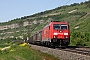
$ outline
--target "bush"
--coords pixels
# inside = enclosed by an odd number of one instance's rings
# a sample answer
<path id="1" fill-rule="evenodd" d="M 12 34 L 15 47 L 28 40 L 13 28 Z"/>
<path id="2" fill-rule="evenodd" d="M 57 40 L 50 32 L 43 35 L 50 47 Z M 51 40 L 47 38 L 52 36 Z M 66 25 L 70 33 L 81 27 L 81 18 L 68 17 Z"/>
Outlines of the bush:
<path id="1" fill-rule="evenodd" d="M 79 38 L 77 38 L 76 42 L 76 46 L 85 46 L 87 44 L 85 44 L 83 39 Z"/>
<path id="2" fill-rule="evenodd" d="M 77 32 L 73 31 L 75 32 L 71 33 L 71 44 L 73 44 L 77 46 L 87 46 L 88 44 L 86 43 L 90 41 L 90 36 L 89 38 L 90 34 L 90 33 Z"/>

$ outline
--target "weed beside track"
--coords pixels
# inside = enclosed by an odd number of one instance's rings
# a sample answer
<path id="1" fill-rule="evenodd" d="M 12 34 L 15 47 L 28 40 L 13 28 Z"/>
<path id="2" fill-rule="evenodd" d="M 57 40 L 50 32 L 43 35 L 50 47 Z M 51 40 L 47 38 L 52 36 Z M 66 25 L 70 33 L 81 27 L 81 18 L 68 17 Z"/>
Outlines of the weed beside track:
<path id="1" fill-rule="evenodd" d="M 10 44 L 9 46 L 10 48 L 4 50 L 0 50 L 0 60 L 57 60 L 57 59 L 47 54 L 45 54 L 39 51 L 37 51 L 33 49 L 25 43 L 23 44 L 18 45 L 16 44 Z M 5 47 L 4 45 L 3 49 Z"/>

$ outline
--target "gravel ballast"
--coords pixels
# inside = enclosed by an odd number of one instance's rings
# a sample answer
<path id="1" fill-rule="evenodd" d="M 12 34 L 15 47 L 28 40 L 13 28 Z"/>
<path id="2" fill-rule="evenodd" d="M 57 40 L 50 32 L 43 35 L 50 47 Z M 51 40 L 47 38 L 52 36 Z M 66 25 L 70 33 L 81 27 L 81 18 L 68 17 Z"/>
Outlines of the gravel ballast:
<path id="1" fill-rule="evenodd" d="M 90 56 L 80 54 L 66 51 L 55 49 L 50 48 L 41 46 L 33 45 L 31 45 L 32 48 L 36 50 L 38 50 L 42 52 L 47 53 L 51 55 L 55 55 L 54 56 L 59 58 L 61 60 L 90 60 Z"/>

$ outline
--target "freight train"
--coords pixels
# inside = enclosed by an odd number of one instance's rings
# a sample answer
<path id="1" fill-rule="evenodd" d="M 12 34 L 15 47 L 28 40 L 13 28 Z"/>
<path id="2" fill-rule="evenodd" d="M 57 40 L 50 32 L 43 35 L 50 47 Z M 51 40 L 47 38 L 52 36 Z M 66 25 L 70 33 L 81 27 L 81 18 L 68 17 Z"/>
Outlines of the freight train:
<path id="1" fill-rule="evenodd" d="M 47 25 L 41 30 L 37 32 L 31 36 L 29 38 L 28 43 L 36 44 L 41 45 L 47 46 L 50 47 L 59 47 L 59 46 L 63 47 L 67 47 L 70 43 L 70 30 L 68 22 L 67 22 L 53 21 L 51 22 Z"/>

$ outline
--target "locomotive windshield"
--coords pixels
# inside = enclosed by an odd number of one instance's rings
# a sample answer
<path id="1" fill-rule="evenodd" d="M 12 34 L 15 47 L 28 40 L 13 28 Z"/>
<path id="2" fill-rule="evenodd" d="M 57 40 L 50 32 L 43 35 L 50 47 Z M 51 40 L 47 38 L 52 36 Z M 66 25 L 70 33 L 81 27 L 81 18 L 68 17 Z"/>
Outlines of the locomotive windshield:
<path id="1" fill-rule="evenodd" d="M 67 25 L 61 25 L 61 29 L 64 30 L 68 29 L 67 28 Z"/>
<path id="2" fill-rule="evenodd" d="M 55 30 L 60 29 L 60 24 L 54 24 L 53 27 Z"/>
<path id="3" fill-rule="evenodd" d="M 59 29 L 63 30 L 67 30 L 67 25 L 63 24 L 64 25 L 60 24 L 54 24 L 53 27 L 55 30 Z"/>

